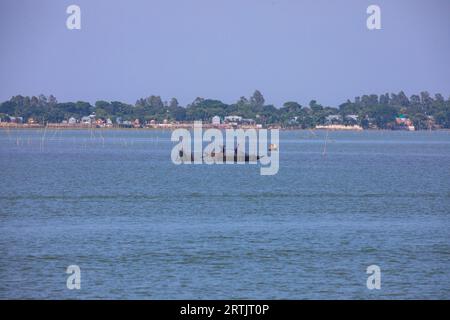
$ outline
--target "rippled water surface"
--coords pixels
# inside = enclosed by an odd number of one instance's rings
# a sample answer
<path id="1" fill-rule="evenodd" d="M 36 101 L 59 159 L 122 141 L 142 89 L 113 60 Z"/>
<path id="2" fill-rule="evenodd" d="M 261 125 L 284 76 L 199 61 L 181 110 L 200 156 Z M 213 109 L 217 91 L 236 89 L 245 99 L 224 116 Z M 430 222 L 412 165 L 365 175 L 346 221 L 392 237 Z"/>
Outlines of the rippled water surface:
<path id="1" fill-rule="evenodd" d="M 230 298 L 337 299 L 450 298 L 450 132 L 330 132 L 325 146 L 325 132 L 295 131 L 280 133 L 280 170 L 276 176 L 260 176 L 259 165 L 173 165 L 170 159 L 171 148 L 170 132 L 143 130 L 48 130 L 0 130 L 0 298 L 36 298 L 207 299 Z M 67 290 L 65 268 L 74 264 L 81 267 L 81 290 Z M 382 290 L 368 290 L 366 268 L 373 264 L 380 266 L 382 274 Z"/>

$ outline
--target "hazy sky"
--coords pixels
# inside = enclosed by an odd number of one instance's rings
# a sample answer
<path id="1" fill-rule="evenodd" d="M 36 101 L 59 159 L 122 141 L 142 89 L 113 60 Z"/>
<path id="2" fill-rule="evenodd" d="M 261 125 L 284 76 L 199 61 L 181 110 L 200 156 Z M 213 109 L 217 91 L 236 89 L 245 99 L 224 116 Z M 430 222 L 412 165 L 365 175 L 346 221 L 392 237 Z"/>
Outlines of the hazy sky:
<path id="1" fill-rule="evenodd" d="M 86 100 L 92 103 L 101 99 L 134 103 L 138 98 L 156 94 L 167 100 L 175 95 L 183 106 L 199 96 L 219 99 L 229 104 L 259 88 L 268 102 L 279 106 L 285 101 L 294 100 L 304 104 L 315 98 L 323 104 L 335 106 L 349 98 L 367 93 L 397 92 L 403 89 L 407 95 L 421 91 L 440 92 L 447 98 L 450 94 L 450 0 L 444 0 L 327 0 L 127 0 L 0 0 L 0 100 L 4 101 L 17 94 L 27 95 L 54 94 L 59 101 Z M 369 31 L 366 27 L 366 9 L 371 3 L 381 6 L 382 30 Z M 82 30 L 67 30 L 66 25 L 66 9 L 71 3 L 81 6 Z"/>

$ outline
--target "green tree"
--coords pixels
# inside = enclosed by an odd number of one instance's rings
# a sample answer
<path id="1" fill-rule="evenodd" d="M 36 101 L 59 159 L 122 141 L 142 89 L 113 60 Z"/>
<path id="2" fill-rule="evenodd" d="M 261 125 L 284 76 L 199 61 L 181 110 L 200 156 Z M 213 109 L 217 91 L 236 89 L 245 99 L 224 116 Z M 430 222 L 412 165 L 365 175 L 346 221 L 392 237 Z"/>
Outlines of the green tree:
<path id="1" fill-rule="evenodd" d="M 255 91 L 251 97 L 250 100 L 251 105 L 254 107 L 259 108 L 263 106 L 264 106 L 265 100 L 263 96 L 259 90 L 255 90 Z"/>

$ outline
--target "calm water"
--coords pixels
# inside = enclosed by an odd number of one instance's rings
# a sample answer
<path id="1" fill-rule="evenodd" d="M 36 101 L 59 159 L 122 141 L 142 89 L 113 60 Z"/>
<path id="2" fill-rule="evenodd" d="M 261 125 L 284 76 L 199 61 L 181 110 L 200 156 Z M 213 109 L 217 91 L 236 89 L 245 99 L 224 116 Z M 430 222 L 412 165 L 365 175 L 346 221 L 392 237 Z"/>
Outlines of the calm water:
<path id="1" fill-rule="evenodd" d="M 274 176 L 260 176 L 258 165 L 173 165 L 170 159 L 170 132 L 137 130 L 85 131 L 0 130 L 0 298 L 125 298 L 151 299 L 282 298 L 293 299 L 314 298 L 362 299 L 383 298 L 450 298 L 450 132 L 330 132 L 325 155 L 323 155 L 325 132 L 296 131 L 280 133 L 280 172 Z M 382 275 L 382 289 L 370 291 L 366 287 L 366 267 L 372 264 L 380 265 Z M 81 290 L 67 290 L 65 269 L 73 263 L 81 267 Z"/>

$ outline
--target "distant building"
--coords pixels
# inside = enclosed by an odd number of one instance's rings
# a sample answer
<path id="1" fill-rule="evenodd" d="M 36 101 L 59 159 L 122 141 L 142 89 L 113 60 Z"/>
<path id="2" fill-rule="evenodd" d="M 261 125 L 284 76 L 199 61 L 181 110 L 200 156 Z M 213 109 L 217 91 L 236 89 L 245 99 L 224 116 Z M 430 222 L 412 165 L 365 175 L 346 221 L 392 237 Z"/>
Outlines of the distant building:
<path id="1" fill-rule="evenodd" d="M 76 118 L 72 117 L 70 117 L 68 121 L 68 124 L 72 124 L 72 125 L 77 123 L 77 122 Z"/>
<path id="2" fill-rule="evenodd" d="M 404 129 L 403 130 L 415 131 L 415 128 L 411 120 L 404 115 L 402 114 L 395 118 L 396 127 L 395 125 L 394 129 L 400 130 Z"/>
<path id="3" fill-rule="evenodd" d="M 238 123 L 242 121 L 242 117 L 241 116 L 237 116 L 231 115 L 233 116 L 226 116 L 224 119 L 225 122 L 236 122 Z"/>
<path id="4" fill-rule="evenodd" d="M 411 125 L 412 123 L 409 118 L 405 117 L 404 115 L 401 115 L 395 118 L 396 124 L 400 124 L 399 125 L 403 124 L 407 125 Z"/>
<path id="5" fill-rule="evenodd" d="M 89 116 L 85 116 L 81 118 L 81 123 L 84 124 L 89 124 L 90 126 L 91 122 L 91 117 Z"/>
<path id="6" fill-rule="evenodd" d="M 298 124 L 297 119 L 299 117 L 293 117 L 295 118 L 291 118 L 288 122 L 289 125 L 296 125 Z"/>
<path id="7" fill-rule="evenodd" d="M 10 122 L 13 123 L 23 123 L 23 117 L 8 117 L 10 118 Z"/>
<path id="8" fill-rule="evenodd" d="M 212 119 L 212 124 L 215 125 L 220 125 L 221 123 L 221 118 L 218 116 L 214 116 Z"/>
<path id="9" fill-rule="evenodd" d="M 253 125 L 257 122 L 253 119 L 242 119 L 241 122 L 243 124 Z"/>
<path id="10" fill-rule="evenodd" d="M 348 120 L 356 122 L 358 121 L 358 115 L 357 115 L 351 114 L 353 115 L 347 115 L 344 117 Z"/>
<path id="11" fill-rule="evenodd" d="M 326 117 L 326 123 L 331 124 L 341 123 L 342 121 L 342 117 L 339 115 L 330 115 Z"/>

